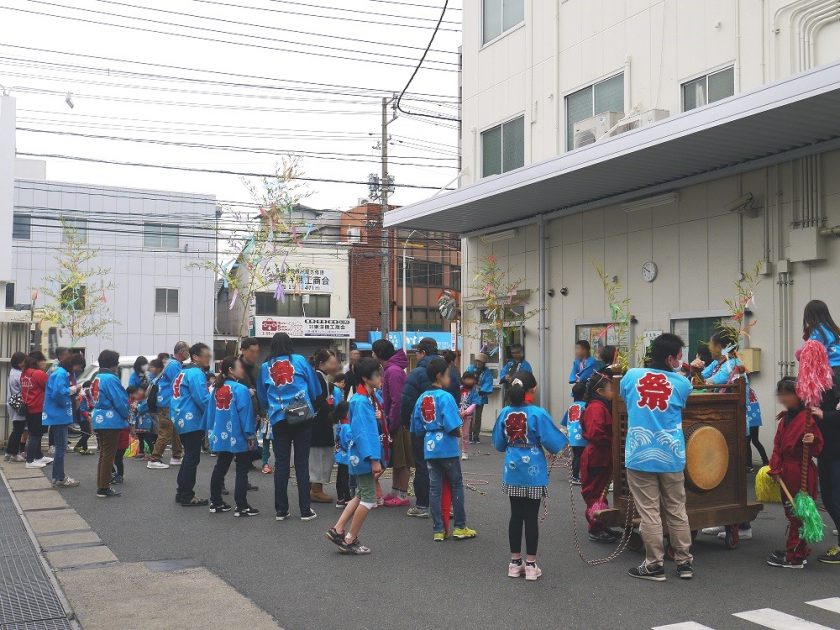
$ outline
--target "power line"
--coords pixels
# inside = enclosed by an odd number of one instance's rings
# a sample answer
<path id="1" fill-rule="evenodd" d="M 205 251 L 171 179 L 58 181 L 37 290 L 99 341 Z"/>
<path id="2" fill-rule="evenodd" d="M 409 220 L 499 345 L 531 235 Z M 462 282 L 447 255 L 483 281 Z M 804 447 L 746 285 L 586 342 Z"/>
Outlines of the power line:
<path id="1" fill-rule="evenodd" d="M 166 170 L 215 174 L 234 175 L 242 177 L 249 177 L 272 178 L 277 175 L 270 173 L 246 172 L 218 169 L 204 169 L 176 166 L 123 161 L 118 161 L 60 154 L 46 154 L 18 152 L 17 156 L 28 157 L 60 159 L 124 166 L 151 168 Z M 341 180 L 339 179 L 300 177 L 292 177 L 292 180 L 325 183 L 348 184 L 368 186 L 368 181 Z M 439 187 L 426 185 L 404 184 L 390 184 L 398 188 L 434 190 L 440 190 Z M 452 190 L 450 187 L 444 190 Z"/>
<path id="2" fill-rule="evenodd" d="M 279 82 L 330 88 L 337 88 L 347 90 L 354 90 L 371 93 L 377 100 L 392 91 L 382 89 L 357 87 L 339 84 L 323 83 L 291 79 L 279 79 L 275 77 L 229 72 L 209 69 L 197 68 L 143 61 L 72 52 L 10 44 L 0 42 L 0 46 L 43 53 L 76 57 L 137 65 L 171 69 L 191 72 L 275 82 Z M 413 96 L 424 96 L 444 98 L 457 98 L 457 96 L 450 96 L 418 92 L 410 93 L 414 101 Z M 272 86 L 236 84 L 237 87 L 270 87 Z M 114 71 L 111 69 L 105 68 L 100 70 L 106 73 Z M 151 76 L 164 76 L 162 75 L 147 75 Z M 281 89 L 293 89 L 291 88 L 277 88 Z"/>
<path id="3" fill-rule="evenodd" d="M 356 9 L 351 9 L 336 7 L 328 7 L 321 5 L 313 4 L 290 0 L 269 0 L 269 1 L 282 4 L 288 4 L 326 10 L 332 10 L 360 14 L 374 15 L 402 19 L 408 19 L 428 21 L 433 21 L 432 18 L 406 16 L 383 13 L 369 11 Z M 457 21 L 447 20 L 443 23 L 452 24 L 461 24 Z M 195 1 L 204 1 L 202 0 L 192 0 Z"/>
<path id="4" fill-rule="evenodd" d="M 368 1 L 389 4 L 399 6 L 408 6 L 421 8 L 434 9 L 438 9 L 438 6 L 435 6 L 422 4 L 407 2 L 399 2 L 392 0 L 370 0 Z M 454 7 L 449 7 L 449 11 L 462 11 L 462 8 Z"/>
<path id="5" fill-rule="evenodd" d="M 79 17 L 56 14 L 4 6 L 0 6 L 0 9 L 73 21 L 101 26 L 106 26 L 140 32 L 177 37 L 201 41 L 205 41 L 279 52 L 316 56 L 347 61 L 388 65 L 399 67 L 412 67 L 408 64 L 380 60 L 364 59 L 331 54 L 282 48 L 252 43 L 240 42 L 183 33 L 176 33 L 141 27 L 87 19 Z M 121 17 L 149 22 L 166 23 L 145 18 L 137 18 L 87 9 L 78 8 L 77 10 Z M 433 70 L 443 72 L 455 72 L 442 68 L 429 68 Z M 197 28 L 179 24 L 177 26 L 184 28 Z M 64 6 L 50 3 L 42 3 L 54 6 Z M 325 48 L 325 46 L 318 46 L 314 44 L 310 46 Z M 257 37 L 237 34 L 238 36 Z M 40 2 L 40 0 L 29 0 L 33 2 Z M 214 29 L 202 29 L 210 32 Z M 64 7 L 72 9 L 74 7 Z M 307 44 L 297 44 L 305 46 Z"/>

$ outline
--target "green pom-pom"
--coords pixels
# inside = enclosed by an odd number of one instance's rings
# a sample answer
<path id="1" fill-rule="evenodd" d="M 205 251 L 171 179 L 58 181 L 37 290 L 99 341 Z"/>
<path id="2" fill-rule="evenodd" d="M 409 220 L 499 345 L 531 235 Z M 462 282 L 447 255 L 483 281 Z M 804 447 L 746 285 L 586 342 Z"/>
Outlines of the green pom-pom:
<path id="1" fill-rule="evenodd" d="M 809 544 L 816 543 L 822 541 L 824 536 L 824 525 L 815 502 L 811 496 L 801 490 L 794 498 L 793 514 L 803 522 L 799 532 L 802 540 Z"/>

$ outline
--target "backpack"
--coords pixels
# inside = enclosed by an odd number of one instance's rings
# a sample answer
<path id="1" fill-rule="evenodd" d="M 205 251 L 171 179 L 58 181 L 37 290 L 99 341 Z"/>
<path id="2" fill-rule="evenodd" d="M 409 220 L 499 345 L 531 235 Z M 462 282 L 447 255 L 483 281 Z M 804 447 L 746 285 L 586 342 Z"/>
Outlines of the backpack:
<path id="1" fill-rule="evenodd" d="M 27 408 L 25 403 L 20 393 L 12 393 L 8 399 L 8 403 L 13 410 L 18 413 L 24 415 L 27 413 Z"/>

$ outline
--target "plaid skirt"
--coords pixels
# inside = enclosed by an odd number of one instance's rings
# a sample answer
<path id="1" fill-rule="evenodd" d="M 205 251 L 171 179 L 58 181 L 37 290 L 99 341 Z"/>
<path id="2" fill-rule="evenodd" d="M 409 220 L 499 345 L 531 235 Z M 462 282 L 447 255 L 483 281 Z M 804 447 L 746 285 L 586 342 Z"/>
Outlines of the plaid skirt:
<path id="1" fill-rule="evenodd" d="M 510 485 L 502 482 L 501 486 L 504 493 L 509 497 L 522 498 L 526 498 L 536 500 L 540 500 L 548 496 L 546 486 L 522 486 Z"/>

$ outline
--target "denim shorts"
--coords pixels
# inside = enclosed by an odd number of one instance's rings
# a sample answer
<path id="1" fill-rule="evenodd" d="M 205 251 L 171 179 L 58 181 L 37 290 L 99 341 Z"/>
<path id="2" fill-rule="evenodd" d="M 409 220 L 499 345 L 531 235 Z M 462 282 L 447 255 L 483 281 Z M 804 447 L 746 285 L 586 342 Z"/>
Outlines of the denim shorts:
<path id="1" fill-rule="evenodd" d="M 375 504 L 377 501 L 375 483 L 374 478 L 372 473 L 356 475 L 357 488 L 356 489 L 356 495 L 363 502 Z"/>

